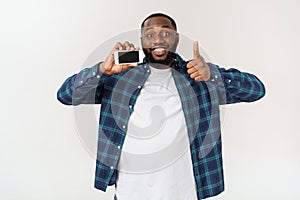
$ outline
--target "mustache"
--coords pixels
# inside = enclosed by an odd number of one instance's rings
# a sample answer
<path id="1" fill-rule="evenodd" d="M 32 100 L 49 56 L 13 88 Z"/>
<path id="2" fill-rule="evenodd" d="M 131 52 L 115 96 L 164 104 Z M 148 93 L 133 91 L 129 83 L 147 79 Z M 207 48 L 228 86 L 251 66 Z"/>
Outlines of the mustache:
<path id="1" fill-rule="evenodd" d="M 170 45 L 166 43 L 158 43 L 160 44 L 156 44 L 142 47 L 145 49 L 152 50 L 159 48 L 162 48 L 168 50 L 170 49 Z"/>
<path id="2" fill-rule="evenodd" d="M 167 49 L 168 50 L 169 49 L 169 45 L 157 45 L 149 48 L 151 49 L 149 50 L 152 50 L 160 48 Z"/>
<path id="3" fill-rule="evenodd" d="M 176 53 L 168 50 L 167 56 L 165 60 L 155 60 L 151 53 L 152 51 L 146 48 L 142 48 L 142 49 L 144 53 L 146 58 L 146 62 L 148 62 L 153 64 L 157 64 L 168 65 L 172 62 L 173 62 L 176 57 Z"/>

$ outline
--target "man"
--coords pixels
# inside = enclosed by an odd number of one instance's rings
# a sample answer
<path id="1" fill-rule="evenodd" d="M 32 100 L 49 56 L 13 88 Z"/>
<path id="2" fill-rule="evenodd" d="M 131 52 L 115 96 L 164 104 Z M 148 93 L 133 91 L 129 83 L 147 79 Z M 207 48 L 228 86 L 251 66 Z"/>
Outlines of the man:
<path id="1" fill-rule="evenodd" d="M 206 63 L 199 51 L 198 43 L 194 42 L 193 51 L 194 55 L 192 60 L 186 62 L 175 52 L 179 41 L 176 24 L 172 18 L 162 13 L 158 13 L 148 16 L 143 22 L 141 28 L 141 37 L 142 47 L 145 54 L 144 63 L 137 66 L 127 65 L 118 65 L 114 63 L 114 52 L 120 50 L 139 50 L 131 42 L 117 43 L 104 61 L 90 68 L 85 69 L 67 79 L 57 93 L 58 100 L 67 105 L 90 104 L 96 103 L 101 104 L 95 182 L 95 187 L 105 192 L 108 185 L 116 185 L 115 199 L 122 200 L 153 199 L 172 199 L 189 200 L 202 199 L 217 195 L 224 190 L 219 108 L 220 104 L 243 102 L 253 102 L 263 97 L 265 93 L 265 87 L 256 76 L 233 69 L 225 69 L 211 63 Z"/>

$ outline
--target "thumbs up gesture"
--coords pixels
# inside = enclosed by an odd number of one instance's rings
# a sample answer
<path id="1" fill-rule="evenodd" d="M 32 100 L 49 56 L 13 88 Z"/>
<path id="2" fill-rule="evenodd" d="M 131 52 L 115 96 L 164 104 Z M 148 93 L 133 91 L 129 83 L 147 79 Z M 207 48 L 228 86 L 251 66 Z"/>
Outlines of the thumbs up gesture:
<path id="1" fill-rule="evenodd" d="M 203 81 L 207 81 L 210 77 L 210 69 L 208 65 L 206 63 L 204 59 L 200 54 L 199 52 L 199 48 L 198 41 L 194 41 L 193 48 L 193 54 L 194 54 L 193 58 L 194 59 L 187 63 L 187 71 L 191 78 L 198 82 Z"/>

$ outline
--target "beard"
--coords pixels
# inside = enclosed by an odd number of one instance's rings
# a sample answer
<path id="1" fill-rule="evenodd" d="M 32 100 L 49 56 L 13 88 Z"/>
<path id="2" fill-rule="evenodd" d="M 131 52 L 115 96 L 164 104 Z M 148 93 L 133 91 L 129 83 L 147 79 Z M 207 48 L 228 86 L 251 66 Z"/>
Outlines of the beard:
<path id="1" fill-rule="evenodd" d="M 145 55 L 147 62 L 155 67 L 160 68 L 165 67 L 169 67 L 170 64 L 174 61 L 176 57 L 176 53 L 169 51 L 168 52 L 166 58 L 163 60 L 156 60 L 153 56 L 151 52 L 152 51 L 144 48 L 143 47 L 143 51 Z"/>

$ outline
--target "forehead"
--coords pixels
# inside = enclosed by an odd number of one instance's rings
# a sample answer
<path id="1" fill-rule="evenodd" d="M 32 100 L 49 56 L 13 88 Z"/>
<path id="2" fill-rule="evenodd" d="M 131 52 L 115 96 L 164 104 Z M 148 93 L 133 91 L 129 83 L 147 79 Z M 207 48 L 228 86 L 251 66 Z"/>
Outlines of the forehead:
<path id="1" fill-rule="evenodd" d="M 170 28 L 174 30 L 175 30 L 173 26 L 172 25 L 171 21 L 167 18 L 160 16 L 155 16 L 157 17 L 152 17 L 146 20 L 144 24 L 144 29 L 152 28 L 157 27 L 163 27 Z"/>

